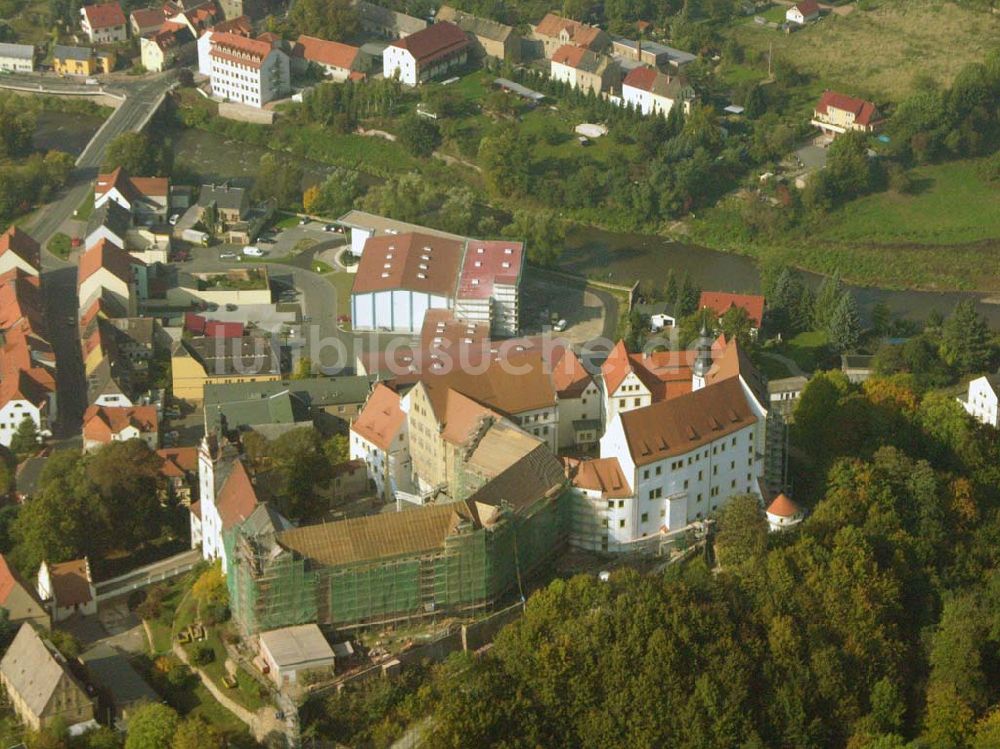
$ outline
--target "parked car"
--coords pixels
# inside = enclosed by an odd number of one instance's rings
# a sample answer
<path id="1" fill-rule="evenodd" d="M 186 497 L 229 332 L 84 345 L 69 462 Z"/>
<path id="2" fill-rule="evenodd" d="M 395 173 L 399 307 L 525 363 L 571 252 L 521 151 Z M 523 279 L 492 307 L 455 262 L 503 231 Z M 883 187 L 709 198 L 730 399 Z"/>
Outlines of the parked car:
<path id="1" fill-rule="evenodd" d="M 219 307 L 220 306 L 216 303 L 208 303 L 206 306 L 206 310 L 209 311 L 218 311 Z"/>
<path id="2" fill-rule="evenodd" d="M 560 319 L 553 325 L 553 330 L 557 332 L 562 332 L 566 330 L 568 323 L 566 319 Z"/>
<path id="3" fill-rule="evenodd" d="M 306 225 L 310 223 L 310 219 L 307 217 L 301 217 L 298 222 L 300 226 Z"/>
<path id="4" fill-rule="evenodd" d="M 231 303 L 227 303 L 224 308 L 228 311 L 236 311 L 239 307 L 235 304 Z"/>
<path id="5" fill-rule="evenodd" d="M 243 248 L 242 252 L 244 256 L 261 257 L 265 254 L 263 250 L 256 246 L 252 245 L 248 245 Z"/>
<path id="6" fill-rule="evenodd" d="M 334 232 L 337 230 L 334 224 L 327 224 L 322 228 L 326 232 Z"/>
<path id="7" fill-rule="evenodd" d="M 174 214 L 169 217 L 169 223 L 171 226 L 175 226 L 178 222 L 180 217 L 180 214 Z"/>
<path id="8" fill-rule="evenodd" d="M 220 253 L 219 258 L 220 260 L 235 259 L 239 257 L 236 252 L 223 252 L 225 253 Z"/>

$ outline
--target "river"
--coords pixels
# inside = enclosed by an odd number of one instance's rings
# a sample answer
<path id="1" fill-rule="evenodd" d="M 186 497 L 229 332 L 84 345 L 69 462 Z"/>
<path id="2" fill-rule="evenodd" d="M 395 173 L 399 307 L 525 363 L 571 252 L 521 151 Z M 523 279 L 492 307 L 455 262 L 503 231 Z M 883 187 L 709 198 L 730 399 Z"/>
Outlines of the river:
<path id="1" fill-rule="evenodd" d="M 582 227 L 569 232 L 561 264 L 563 269 L 619 284 L 630 285 L 639 279 L 664 277 L 670 267 L 677 273 L 686 273 L 702 288 L 745 293 L 760 292 L 760 278 L 755 262 L 748 257 L 671 241 L 662 237 L 613 232 Z M 221 182 L 228 179 L 237 184 L 250 184 L 266 149 L 226 140 L 216 134 L 194 129 L 173 132 L 176 162 L 183 172 L 205 182 Z M 988 295 L 960 292 L 900 291 L 870 287 L 850 286 L 864 315 L 877 303 L 885 302 L 895 315 L 921 321 L 934 309 L 947 314 L 960 299 L 975 298 L 979 310 L 994 328 L 1000 328 L 1000 305 L 982 302 Z M 307 184 L 320 180 L 335 167 L 315 162 L 303 162 Z M 362 174 L 362 181 L 368 185 L 383 182 L 379 177 Z M 806 273 L 806 279 L 814 286 L 818 286 L 822 276 Z"/>
<path id="2" fill-rule="evenodd" d="M 101 117 L 89 114 L 60 112 L 43 110 L 38 113 L 35 132 L 33 138 L 33 145 L 39 150 L 61 150 L 75 157 L 79 156 L 104 121 Z"/>

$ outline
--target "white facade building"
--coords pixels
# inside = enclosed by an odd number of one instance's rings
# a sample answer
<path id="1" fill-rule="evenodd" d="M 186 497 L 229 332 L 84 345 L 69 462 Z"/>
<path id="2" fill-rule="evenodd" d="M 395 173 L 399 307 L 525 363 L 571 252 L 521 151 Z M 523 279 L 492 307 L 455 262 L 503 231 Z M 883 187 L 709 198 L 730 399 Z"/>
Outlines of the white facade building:
<path id="1" fill-rule="evenodd" d="M 966 400 L 959 399 L 965 410 L 979 422 L 990 426 L 997 427 L 1000 414 L 1000 399 L 998 395 L 1000 391 L 1000 374 L 982 376 L 969 382 Z"/>
<path id="2" fill-rule="evenodd" d="M 8 400 L 0 406 L 0 443 L 5 447 L 10 447 L 13 438 L 22 422 L 27 418 L 31 420 L 40 434 L 47 437 L 50 433 L 49 426 L 49 417 L 54 411 L 56 393 L 53 391 L 47 392 L 38 387 L 38 403 L 26 397 L 16 397 Z M 20 373 L 10 373 L 11 377 L 19 376 L 25 377 Z"/>
<path id="3" fill-rule="evenodd" d="M 15 72 L 32 72 L 34 69 L 34 61 L 35 49 L 33 45 L 6 43 L 0 43 L 0 70 Z"/>
<path id="4" fill-rule="evenodd" d="M 378 496 L 388 499 L 393 497 L 398 488 L 406 483 L 410 473 L 410 464 L 407 419 L 400 406 L 400 395 L 380 382 L 374 389 L 365 405 L 350 427 L 349 458 L 365 460 L 368 476 Z"/>
<path id="5" fill-rule="evenodd" d="M 128 28 L 127 20 L 120 6 L 117 2 L 106 3 L 86 6 L 80 8 L 81 22 L 81 28 L 87 35 L 91 43 L 98 44 L 108 44 L 127 40 Z"/>
<path id="6" fill-rule="evenodd" d="M 386 79 L 397 77 L 402 84 L 413 87 L 421 83 L 444 74 L 467 61 L 470 45 L 469 37 L 457 26 L 447 22 L 433 24 L 422 30 L 392 42 L 383 52 L 383 74 Z"/>
<path id="7" fill-rule="evenodd" d="M 249 38 L 230 33 L 212 33 L 210 41 L 209 58 L 211 64 L 210 75 L 213 97 L 261 109 L 268 102 L 285 95 L 290 89 L 290 77 L 289 60 L 287 54 L 267 41 Z"/>
<path id="8" fill-rule="evenodd" d="M 672 76 L 650 68 L 635 68 L 625 78 L 622 85 L 622 106 L 630 107 L 644 115 L 652 114 L 667 117 L 674 106 L 681 106 L 684 114 L 688 114 L 696 97 L 694 89 L 680 76 Z"/>

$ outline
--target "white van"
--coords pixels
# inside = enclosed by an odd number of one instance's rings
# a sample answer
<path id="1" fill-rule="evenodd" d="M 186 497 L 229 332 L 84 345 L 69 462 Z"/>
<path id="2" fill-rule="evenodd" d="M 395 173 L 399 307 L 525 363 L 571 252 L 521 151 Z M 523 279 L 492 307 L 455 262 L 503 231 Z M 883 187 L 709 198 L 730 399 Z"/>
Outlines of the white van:
<path id="1" fill-rule="evenodd" d="M 249 245 L 244 247 L 242 251 L 244 256 L 259 257 L 264 256 L 264 251 L 255 246 Z"/>

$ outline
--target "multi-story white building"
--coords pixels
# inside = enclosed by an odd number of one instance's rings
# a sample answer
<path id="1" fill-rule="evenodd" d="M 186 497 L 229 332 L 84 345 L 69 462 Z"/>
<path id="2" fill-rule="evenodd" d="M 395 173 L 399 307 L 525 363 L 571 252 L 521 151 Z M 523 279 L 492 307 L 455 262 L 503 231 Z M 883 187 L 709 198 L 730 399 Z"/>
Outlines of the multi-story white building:
<path id="1" fill-rule="evenodd" d="M 0 444 L 8 448 L 14 436 L 25 419 L 32 421 L 39 434 L 46 436 L 51 434 L 49 427 L 50 419 L 55 417 L 56 397 L 55 383 L 50 373 L 40 367 L 21 370 L 11 370 L 0 375 Z"/>
<path id="2" fill-rule="evenodd" d="M 128 35 L 128 24 L 124 13 L 117 2 L 99 4 L 80 7 L 81 23 L 81 28 L 87 35 L 91 43 L 98 44 L 113 43 L 126 40 Z"/>
<path id="3" fill-rule="evenodd" d="M 279 98 L 290 90 L 290 79 L 289 59 L 286 53 L 268 41 L 240 36 L 236 34 L 214 32 L 211 37 L 209 55 L 211 64 L 210 75 L 213 96 L 223 100 L 260 108 L 273 99 Z"/>
<path id="4" fill-rule="evenodd" d="M 603 402 L 599 385 L 585 369 L 577 356 L 571 348 L 566 348 L 562 355 L 554 358 L 552 369 L 552 380 L 556 390 L 558 429 L 558 448 L 563 449 L 574 447 L 586 448 L 596 444 L 602 433 Z"/>
<path id="5" fill-rule="evenodd" d="M 515 242 L 470 240 L 467 244 L 455 302 L 455 316 L 460 319 L 490 326 L 492 334 L 510 336 L 516 335 L 519 329 L 519 289 L 521 270 L 523 266 L 523 244 Z"/>
<path id="6" fill-rule="evenodd" d="M 471 44 L 465 32 L 451 22 L 441 22 L 394 41 L 383 51 L 383 74 L 386 79 L 397 77 L 402 84 L 412 87 L 443 74 L 467 61 Z"/>
<path id="7" fill-rule="evenodd" d="M 694 89 L 682 76 L 665 74 L 652 68 L 641 67 L 631 70 L 622 83 L 622 106 L 632 107 L 643 115 L 653 114 L 667 117 L 674 106 L 681 106 L 683 114 L 688 114 L 696 97 Z"/>
<path id="8" fill-rule="evenodd" d="M 969 383 L 967 397 L 963 401 L 960 397 L 959 401 L 968 413 L 981 423 L 992 426 L 997 427 L 1000 414 L 1000 374 L 991 374 L 974 379 Z"/>
<path id="9" fill-rule="evenodd" d="M 364 460 L 369 478 L 378 495 L 388 499 L 394 496 L 398 488 L 408 482 L 410 471 L 409 448 L 406 417 L 400 407 L 400 395 L 379 382 L 373 390 L 363 408 L 351 425 L 349 446 L 350 458 Z"/>
<path id="10" fill-rule="evenodd" d="M 6 43 L 0 43 L 0 70 L 15 72 L 32 72 L 34 69 L 34 61 L 35 49 L 33 45 Z"/>

